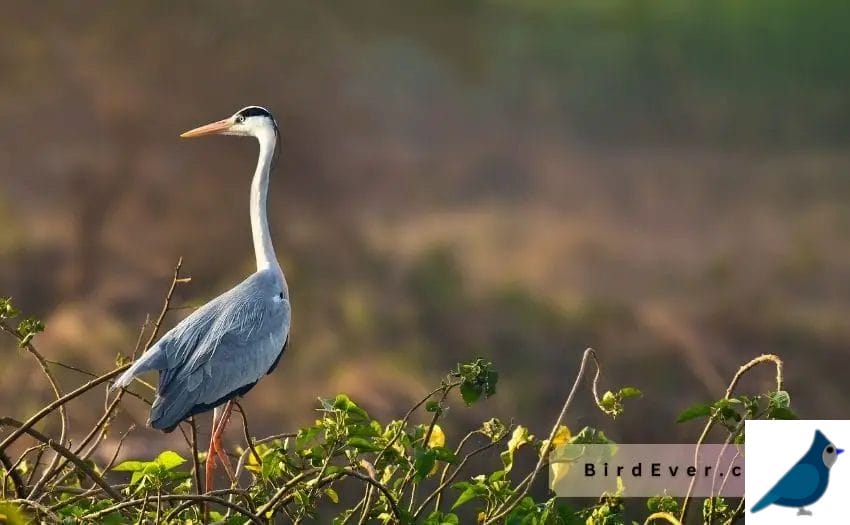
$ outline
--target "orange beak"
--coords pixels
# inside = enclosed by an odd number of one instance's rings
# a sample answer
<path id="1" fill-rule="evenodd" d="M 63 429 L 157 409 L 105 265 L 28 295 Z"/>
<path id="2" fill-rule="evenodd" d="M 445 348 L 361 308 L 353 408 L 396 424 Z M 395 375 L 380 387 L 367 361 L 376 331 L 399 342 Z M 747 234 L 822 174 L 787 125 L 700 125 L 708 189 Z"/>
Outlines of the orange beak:
<path id="1" fill-rule="evenodd" d="M 193 129 L 185 132 L 180 135 L 181 138 L 189 138 L 222 133 L 231 127 L 232 123 L 230 119 L 225 119 L 202 126 Z"/>

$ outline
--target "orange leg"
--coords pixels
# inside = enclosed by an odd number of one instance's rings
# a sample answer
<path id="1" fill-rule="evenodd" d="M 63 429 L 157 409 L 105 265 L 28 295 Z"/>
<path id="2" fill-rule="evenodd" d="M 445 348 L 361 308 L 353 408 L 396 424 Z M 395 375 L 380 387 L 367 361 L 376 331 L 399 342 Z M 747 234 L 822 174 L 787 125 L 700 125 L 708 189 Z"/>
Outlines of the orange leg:
<path id="1" fill-rule="evenodd" d="M 205 487 L 207 492 L 213 491 L 213 472 L 216 467 L 216 457 L 221 463 L 232 483 L 235 478 L 229 458 L 221 444 L 221 437 L 230 418 L 232 413 L 232 403 L 228 402 L 225 406 L 221 415 L 217 418 L 219 409 L 214 410 L 210 442 L 206 460 L 205 477 Z"/>
<path id="2" fill-rule="evenodd" d="M 215 451 L 229 478 L 232 483 L 235 479 L 234 473 L 232 467 L 229 457 L 221 444 L 221 437 L 230 419 L 232 412 L 233 404 L 229 401 L 225 406 L 224 411 L 219 420 L 214 436 L 213 444 Z"/>

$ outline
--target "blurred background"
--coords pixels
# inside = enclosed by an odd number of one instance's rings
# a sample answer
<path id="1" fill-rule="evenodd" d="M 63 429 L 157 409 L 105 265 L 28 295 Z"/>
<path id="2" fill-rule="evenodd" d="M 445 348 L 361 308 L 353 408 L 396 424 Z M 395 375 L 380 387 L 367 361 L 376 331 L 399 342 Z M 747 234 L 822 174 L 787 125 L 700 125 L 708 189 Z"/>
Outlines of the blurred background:
<path id="1" fill-rule="evenodd" d="M 494 414 L 545 434 L 571 384 L 583 349 L 594 346 L 603 361 L 602 388 L 634 385 L 646 393 L 612 423 L 596 412 L 585 390 L 567 421 L 572 429 L 598 424 L 615 441 L 688 442 L 698 435 L 699 423 L 674 425 L 678 413 L 692 403 L 719 398 L 738 365 L 765 351 L 782 355 L 794 408 L 808 418 L 846 418 L 850 298 L 850 70 L 850 3 L 834 1 L 508 0 L 193 2 L 32 3 L 4 1 L 0 35 L 0 292 L 48 326 L 34 342 L 47 357 L 100 373 L 111 368 L 118 353 L 130 354 L 146 314 L 158 312 L 178 256 L 193 282 L 179 288 L 166 327 L 254 270 L 247 199 L 257 143 L 225 137 L 181 142 L 177 134 L 255 103 L 272 109 L 282 128 L 283 152 L 270 187 L 270 215 L 276 247 L 290 282 L 294 313 L 291 346 L 280 367 L 244 400 L 258 437 L 312 423 L 317 397 L 346 392 L 379 418 L 399 417 L 459 361 L 489 358 L 502 373 L 497 396 L 469 410 L 456 400 L 451 413 L 463 433 Z M 0 339 L 0 412 L 23 418 L 51 396 L 33 361 L 8 338 Z M 129 455 L 181 443 L 180 437 L 141 428 L 128 442 Z M 72 411 L 77 439 L 101 413 L 102 392 Z M 127 397 L 116 430 L 146 420 L 147 407 Z M 773 371 L 754 372 L 745 388 L 770 389 Z M 57 371 L 66 389 L 87 379 L 74 371 Z"/>

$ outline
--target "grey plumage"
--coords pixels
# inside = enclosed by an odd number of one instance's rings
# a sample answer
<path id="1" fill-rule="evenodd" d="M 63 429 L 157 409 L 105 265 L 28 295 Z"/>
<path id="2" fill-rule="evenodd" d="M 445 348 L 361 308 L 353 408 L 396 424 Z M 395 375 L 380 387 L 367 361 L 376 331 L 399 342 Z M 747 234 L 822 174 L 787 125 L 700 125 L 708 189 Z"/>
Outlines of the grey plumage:
<path id="1" fill-rule="evenodd" d="M 251 189 L 251 223 L 258 269 L 241 283 L 199 308 L 167 333 L 135 362 L 115 383 L 114 388 L 127 386 L 135 376 L 154 370 L 160 371 L 157 395 L 152 406 L 149 422 L 152 427 L 169 432 L 187 417 L 213 408 L 250 390 L 259 379 L 272 370 L 280 358 L 289 336 L 291 313 L 287 283 L 273 251 L 266 213 L 266 199 L 271 161 L 277 140 L 277 124 L 267 110 L 253 106 L 241 110 L 229 118 L 185 133 L 187 137 L 213 133 L 252 136 L 259 140 L 260 154 Z"/>
<path id="2" fill-rule="evenodd" d="M 133 376 L 152 370 L 161 371 L 156 397 L 151 410 L 150 425 L 154 428 L 170 431 L 181 421 L 194 413 L 205 411 L 222 403 L 234 395 L 242 395 L 264 375 L 268 373 L 280 356 L 288 334 L 291 316 L 288 291 L 285 282 L 272 270 L 263 270 L 253 274 L 240 284 L 201 307 L 172 329 L 125 373 L 127 384 Z M 118 382 L 118 386 L 123 386 L 124 376 Z"/>

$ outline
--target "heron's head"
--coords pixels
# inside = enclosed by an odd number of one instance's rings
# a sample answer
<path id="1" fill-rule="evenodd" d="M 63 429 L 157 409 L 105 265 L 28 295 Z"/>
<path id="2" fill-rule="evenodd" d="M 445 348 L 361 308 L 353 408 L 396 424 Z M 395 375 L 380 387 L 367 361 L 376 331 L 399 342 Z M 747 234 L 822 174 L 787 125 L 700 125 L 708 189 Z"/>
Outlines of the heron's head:
<path id="1" fill-rule="evenodd" d="M 276 136 L 278 132 L 277 122 L 267 109 L 257 106 L 248 106 L 238 111 L 228 118 L 207 124 L 182 133 L 180 137 L 187 138 L 216 134 L 226 135 L 249 136 L 260 138 L 268 135 Z"/>

